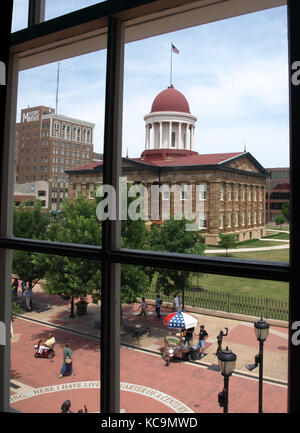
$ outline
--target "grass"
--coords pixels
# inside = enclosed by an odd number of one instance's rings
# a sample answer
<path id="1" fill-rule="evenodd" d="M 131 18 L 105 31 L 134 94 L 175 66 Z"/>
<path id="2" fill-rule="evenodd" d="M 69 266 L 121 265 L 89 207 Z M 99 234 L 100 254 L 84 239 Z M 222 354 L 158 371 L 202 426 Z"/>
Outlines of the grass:
<path id="1" fill-rule="evenodd" d="M 237 277 L 229 277 L 221 275 L 204 274 L 199 278 L 195 277 L 193 281 L 193 286 L 197 288 L 198 284 L 202 289 L 216 292 L 229 293 L 239 295 L 249 296 L 259 298 L 270 298 L 283 301 L 288 301 L 289 289 L 289 283 L 283 282 Z"/>
<path id="2" fill-rule="evenodd" d="M 288 301 L 289 288 L 289 284 L 285 282 L 274 281 L 235 277 L 231 277 L 220 275 L 206 274 L 197 281 L 197 277 L 194 278 L 193 283 L 193 287 L 200 287 L 205 290 L 207 290 L 237 294 L 262 298 L 270 298 L 283 301 Z M 209 254 L 209 256 L 215 257 L 229 257 L 243 259 L 279 262 L 289 262 L 289 249 L 283 249 L 281 250 L 237 252 L 228 254 L 228 256 L 224 254 Z"/>
<path id="3" fill-rule="evenodd" d="M 266 247 L 277 246 L 280 244 L 277 242 L 268 241 L 261 239 L 263 240 L 256 239 L 239 242 L 236 249 L 243 248 L 261 248 Z M 277 239 L 289 240 L 288 234 L 282 233 L 283 234 L 273 235 L 272 238 Z M 215 250 L 224 249 L 224 247 L 222 247 L 214 245 L 207 245 L 207 249 L 211 250 Z M 284 236 L 288 236 L 285 239 Z"/>
<path id="4" fill-rule="evenodd" d="M 268 225 L 270 226 L 266 226 L 267 231 L 268 229 L 282 231 L 280 230 L 286 231 L 290 231 L 290 226 L 286 225 L 285 227 L 285 225 L 281 225 L 281 227 L 276 225 Z"/>
<path id="5" fill-rule="evenodd" d="M 290 240 L 290 234 L 288 233 L 280 233 L 274 234 L 273 232 L 269 232 L 269 234 L 267 233 L 265 237 L 264 237 L 261 239 L 267 238 L 286 240 Z"/>

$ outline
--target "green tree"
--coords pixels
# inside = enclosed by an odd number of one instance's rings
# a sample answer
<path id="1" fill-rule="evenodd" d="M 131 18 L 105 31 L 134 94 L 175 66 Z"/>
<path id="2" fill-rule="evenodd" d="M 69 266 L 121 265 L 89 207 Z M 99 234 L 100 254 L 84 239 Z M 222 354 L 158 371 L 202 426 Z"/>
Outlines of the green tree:
<path id="1" fill-rule="evenodd" d="M 151 249 L 157 251 L 174 253 L 191 254 L 202 255 L 205 249 L 204 238 L 199 232 L 186 230 L 186 224 L 190 222 L 183 219 L 179 220 L 171 219 L 165 221 L 160 225 L 153 223 L 151 231 Z M 189 272 L 185 271 L 166 269 L 157 269 L 156 280 L 156 287 L 157 291 L 163 290 L 164 294 L 169 296 L 172 292 L 183 293 L 184 289 L 190 288 L 193 274 Z"/>
<path id="2" fill-rule="evenodd" d="M 95 302 L 100 298 L 101 286 L 101 267 L 100 262 L 83 259 L 53 255 L 43 255 L 36 259 L 43 262 L 47 268 L 46 275 L 45 293 L 58 294 L 66 298 L 71 298 L 71 317 L 73 317 L 74 299 L 79 298 L 83 303 L 85 297 L 90 294 Z M 70 243 L 94 245 L 101 245 L 102 235 L 101 224 L 96 215 L 96 201 L 91 202 L 86 199 L 81 197 L 75 201 L 65 200 L 62 207 L 62 218 L 54 220 L 48 232 L 48 239 L 52 241 Z"/>
<path id="3" fill-rule="evenodd" d="M 237 247 L 238 239 L 236 234 L 225 234 L 219 233 L 219 236 L 220 240 L 218 243 L 219 246 L 226 249 L 226 255 L 228 255 L 228 254 L 227 250 L 230 248 L 235 248 Z"/>
<path id="4" fill-rule="evenodd" d="M 15 237 L 23 238 L 44 240 L 47 238 L 47 233 L 50 222 L 50 214 L 42 209 L 41 200 L 35 200 L 34 205 L 31 207 L 29 201 L 26 201 L 17 208 L 15 206 L 14 210 L 13 233 Z M 13 273 L 23 280 L 28 281 L 30 286 L 32 287 L 44 277 L 46 269 L 43 262 L 36 261 L 36 259 L 40 254 L 15 250 L 13 254 Z"/>
<path id="5" fill-rule="evenodd" d="M 280 227 L 281 230 L 281 225 L 285 223 L 286 219 L 283 215 L 279 215 L 276 219 L 275 221 L 276 225 L 279 225 Z"/>
<path id="6" fill-rule="evenodd" d="M 290 206 L 289 202 L 285 203 L 284 203 L 281 208 L 281 212 L 284 218 L 289 222 L 290 220 L 290 214 L 289 210 Z"/>
<path id="7" fill-rule="evenodd" d="M 152 274 L 150 268 L 146 267 L 124 264 L 121 268 L 121 303 L 131 304 L 135 302 L 137 297 L 143 296 L 150 286 L 150 281 Z M 146 227 L 145 222 L 142 218 L 135 220 L 129 218 L 121 222 L 121 248 L 147 250 L 150 246 L 150 232 Z M 135 197 L 127 197 L 128 207 L 133 204 Z M 127 196 L 131 185 L 127 184 Z M 139 212 L 139 207 L 136 208 Z"/>

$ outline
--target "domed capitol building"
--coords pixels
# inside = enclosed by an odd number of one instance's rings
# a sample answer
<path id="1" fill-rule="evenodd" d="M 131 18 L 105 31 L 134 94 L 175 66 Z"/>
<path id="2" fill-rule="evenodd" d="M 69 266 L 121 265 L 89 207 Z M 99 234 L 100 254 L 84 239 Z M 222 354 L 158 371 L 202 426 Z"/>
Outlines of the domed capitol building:
<path id="1" fill-rule="evenodd" d="M 158 211 L 148 213 L 147 224 L 153 221 L 160 222 L 169 217 L 175 216 L 184 209 L 186 199 L 191 197 L 191 211 L 197 215 L 197 226 L 202 233 L 207 244 L 217 244 L 219 240 L 219 233 L 236 233 L 240 241 L 265 236 L 265 197 L 267 172 L 249 152 L 213 153 L 201 154 L 194 151 L 194 134 L 197 117 L 190 112 L 189 103 L 183 94 L 171 85 L 158 94 L 153 101 L 150 113 L 144 116 L 145 126 L 145 149 L 138 158 L 122 158 L 122 177 L 126 178 L 128 183 L 141 183 L 147 188 L 149 207 L 156 201 Z M 82 195 L 92 200 L 95 196 L 95 191 L 102 182 L 102 160 L 65 171 L 69 176 L 69 197 L 74 198 Z M 173 192 L 175 186 L 181 190 L 179 205 Z M 153 197 L 153 185 L 159 188 L 159 199 Z"/>

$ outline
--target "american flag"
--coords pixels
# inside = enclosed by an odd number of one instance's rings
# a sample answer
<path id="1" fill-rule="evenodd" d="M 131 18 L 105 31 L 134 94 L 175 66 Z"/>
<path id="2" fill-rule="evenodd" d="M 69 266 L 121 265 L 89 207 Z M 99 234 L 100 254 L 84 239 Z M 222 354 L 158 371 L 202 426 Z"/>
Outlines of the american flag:
<path id="1" fill-rule="evenodd" d="M 172 43 L 172 51 L 177 54 L 179 53 L 179 51 Z"/>

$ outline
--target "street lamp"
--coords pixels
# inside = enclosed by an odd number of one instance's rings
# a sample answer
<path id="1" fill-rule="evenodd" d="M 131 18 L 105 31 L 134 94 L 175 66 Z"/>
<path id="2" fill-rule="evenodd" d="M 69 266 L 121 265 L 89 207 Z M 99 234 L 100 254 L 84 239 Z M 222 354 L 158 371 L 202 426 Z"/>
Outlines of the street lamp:
<path id="1" fill-rule="evenodd" d="M 219 406 L 224 408 L 223 411 L 224 413 L 228 413 L 228 398 L 229 382 L 229 378 L 232 374 L 236 364 L 237 357 L 227 346 L 225 350 L 221 350 L 223 351 L 218 355 L 218 362 L 221 372 L 224 377 L 224 387 L 223 391 L 218 394 L 218 400 Z"/>
<path id="2" fill-rule="evenodd" d="M 255 363 L 247 365 L 246 367 L 250 372 L 258 366 L 259 366 L 259 404 L 258 409 L 260 414 L 264 411 L 262 410 L 263 392 L 263 347 L 264 343 L 268 336 L 269 332 L 269 324 L 262 319 L 254 323 L 254 328 L 257 339 L 259 342 L 259 354 L 255 356 Z"/>

